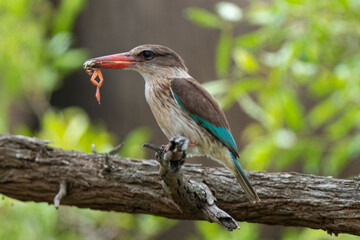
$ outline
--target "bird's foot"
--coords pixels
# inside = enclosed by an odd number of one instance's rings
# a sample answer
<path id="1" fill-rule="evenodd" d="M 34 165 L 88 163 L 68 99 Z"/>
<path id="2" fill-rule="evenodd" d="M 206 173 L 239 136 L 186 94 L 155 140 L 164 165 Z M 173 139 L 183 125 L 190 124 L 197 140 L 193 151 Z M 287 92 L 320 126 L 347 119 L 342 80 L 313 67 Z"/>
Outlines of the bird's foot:
<path id="1" fill-rule="evenodd" d="M 190 141 L 186 138 L 182 136 L 171 137 L 169 144 L 168 145 L 168 150 L 178 152 L 185 152 L 187 149 L 190 143 Z"/>
<path id="2" fill-rule="evenodd" d="M 188 140 L 187 139 L 188 145 L 187 143 L 187 147 L 192 147 L 197 146 L 197 143 L 188 142 L 190 141 Z M 168 151 L 169 145 L 169 144 L 165 145 L 162 145 L 161 148 L 165 150 L 163 151 Z M 184 137 L 178 136 L 177 137 L 173 137 L 172 139 L 177 138 L 181 138 L 179 137 L 183 138 Z M 182 140 L 177 139 L 180 144 L 180 142 Z M 183 146 L 184 144 L 182 143 L 182 147 L 186 147 L 184 146 Z"/>
<path id="3" fill-rule="evenodd" d="M 155 151 L 155 159 L 162 165 L 167 165 L 170 167 L 168 167 L 171 172 L 175 172 L 179 170 L 182 165 L 184 164 L 186 156 L 186 151 L 189 145 L 189 140 L 186 138 L 182 136 L 177 136 L 172 138 L 171 137 L 169 144 L 165 145 L 163 145 L 159 148 L 150 144 L 143 144 L 143 147 L 147 147 Z"/>
<path id="4" fill-rule="evenodd" d="M 186 151 L 188 147 L 189 141 L 188 139 L 182 136 L 177 136 L 171 138 L 169 143 L 164 151 L 164 159 L 168 159 L 170 164 L 169 169 L 171 172 L 175 172 L 179 170 L 182 165 L 184 164 L 186 157 Z"/>
<path id="5" fill-rule="evenodd" d="M 167 145 L 161 145 L 161 147 L 159 148 L 163 149 L 163 151 L 167 152 L 169 147 L 169 144 L 165 144 Z"/>

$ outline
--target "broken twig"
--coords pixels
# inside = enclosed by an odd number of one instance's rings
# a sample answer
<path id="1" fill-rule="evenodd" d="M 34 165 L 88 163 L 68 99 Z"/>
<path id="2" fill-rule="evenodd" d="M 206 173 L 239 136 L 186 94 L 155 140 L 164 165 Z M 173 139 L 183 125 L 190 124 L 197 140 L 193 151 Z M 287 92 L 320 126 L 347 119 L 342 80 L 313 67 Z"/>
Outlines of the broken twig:
<path id="1" fill-rule="evenodd" d="M 59 191 L 55 197 L 54 198 L 54 205 L 56 209 L 58 209 L 60 204 L 61 199 L 66 196 L 67 192 L 67 184 L 65 180 L 63 180 L 62 182 L 61 180 Z"/>

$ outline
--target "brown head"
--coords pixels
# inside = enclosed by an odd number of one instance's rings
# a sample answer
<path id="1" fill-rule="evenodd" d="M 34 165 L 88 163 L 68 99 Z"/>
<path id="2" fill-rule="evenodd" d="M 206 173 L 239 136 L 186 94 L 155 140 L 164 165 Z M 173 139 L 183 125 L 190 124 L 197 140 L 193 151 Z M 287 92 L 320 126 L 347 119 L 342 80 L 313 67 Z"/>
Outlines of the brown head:
<path id="1" fill-rule="evenodd" d="M 91 59 L 84 63 L 84 68 L 90 69 L 94 68 L 117 69 L 132 69 L 137 71 L 141 73 L 144 77 L 147 75 L 158 75 L 160 71 L 164 74 L 169 73 L 169 71 L 179 71 L 187 73 L 187 69 L 183 61 L 179 55 L 169 48 L 164 46 L 152 44 L 148 44 L 144 45 L 141 45 L 135 48 L 128 52 L 110 55 L 105 56 Z"/>

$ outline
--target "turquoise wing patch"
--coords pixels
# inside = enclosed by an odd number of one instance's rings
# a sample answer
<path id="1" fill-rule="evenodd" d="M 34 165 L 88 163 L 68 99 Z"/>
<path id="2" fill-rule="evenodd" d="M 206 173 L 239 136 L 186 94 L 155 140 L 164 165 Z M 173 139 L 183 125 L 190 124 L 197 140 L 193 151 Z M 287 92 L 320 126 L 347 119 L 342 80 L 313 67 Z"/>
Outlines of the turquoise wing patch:
<path id="1" fill-rule="evenodd" d="M 206 129 L 208 130 L 222 142 L 225 146 L 229 148 L 233 154 L 238 156 L 239 154 L 237 150 L 236 144 L 229 130 L 221 127 L 216 127 L 208 122 L 204 120 L 199 117 L 192 114 L 189 115 L 189 116 Z"/>
<path id="2" fill-rule="evenodd" d="M 193 119 L 200 125 L 209 131 L 222 142 L 225 146 L 229 148 L 229 149 L 235 156 L 239 155 L 236 144 L 229 130 L 221 127 L 217 127 L 197 116 L 191 113 L 188 115 Z M 179 105 L 183 110 L 187 111 L 181 103 L 177 95 L 176 95 L 174 91 L 172 91 L 173 95 L 175 99 Z"/>

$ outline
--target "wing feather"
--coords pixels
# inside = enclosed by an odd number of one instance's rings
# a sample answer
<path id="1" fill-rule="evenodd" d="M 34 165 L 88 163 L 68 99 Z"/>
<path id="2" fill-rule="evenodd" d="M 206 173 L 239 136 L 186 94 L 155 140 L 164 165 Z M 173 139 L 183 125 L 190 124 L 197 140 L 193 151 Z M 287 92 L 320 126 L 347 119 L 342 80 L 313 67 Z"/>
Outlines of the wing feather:
<path id="1" fill-rule="evenodd" d="M 226 146 L 230 149 L 233 154 L 238 157 L 239 155 L 235 141 L 230 132 L 230 128 L 224 113 L 216 101 L 195 79 L 189 78 L 175 78 L 170 81 L 172 94 L 181 108 L 189 113 L 189 116 L 193 119 L 200 125 L 206 129 L 222 142 Z"/>

